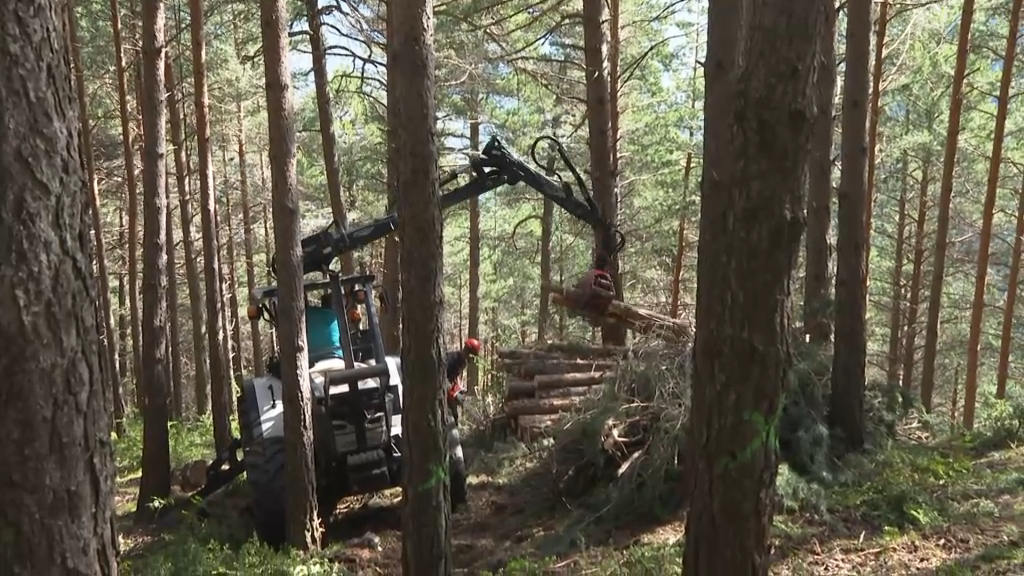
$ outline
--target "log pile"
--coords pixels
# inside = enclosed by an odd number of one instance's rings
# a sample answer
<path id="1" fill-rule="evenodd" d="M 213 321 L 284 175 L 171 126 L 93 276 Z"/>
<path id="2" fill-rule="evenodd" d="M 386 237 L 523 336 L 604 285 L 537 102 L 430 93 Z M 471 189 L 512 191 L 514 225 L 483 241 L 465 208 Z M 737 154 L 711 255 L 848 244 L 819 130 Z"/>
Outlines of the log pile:
<path id="1" fill-rule="evenodd" d="M 623 326 L 634 333 L 648 335 L 670 343 L 686 344 L 692 341 L 692 329 L 687 322 L 619 301 L 612 301 L 603 315 L 596 317 L 588 313 L 581 313 L 581 303 L 587 300 L 587 293 L 579 289 L 553 285 L 549 287 L 552 303 L 567 308 L 572 316 L 583 316 L 594 325 L 615 324 Z"/>
<path id="2" fill-rule="evenodd" d="M 616 369 L 622 360 L 629 357 L 629 349 L 622 347 L 600 347 L 571 343 L 552 343 L 533 348 L 497 350 L 497 369 L 508 376 L 503 408 L 508 420 L 522 441 L 529 441 L 544 433 L 544 429 L 556 423 L 561 415 L 578 407 L 584 399 L 598 395 L 603 384 L 614 378 Z"/>

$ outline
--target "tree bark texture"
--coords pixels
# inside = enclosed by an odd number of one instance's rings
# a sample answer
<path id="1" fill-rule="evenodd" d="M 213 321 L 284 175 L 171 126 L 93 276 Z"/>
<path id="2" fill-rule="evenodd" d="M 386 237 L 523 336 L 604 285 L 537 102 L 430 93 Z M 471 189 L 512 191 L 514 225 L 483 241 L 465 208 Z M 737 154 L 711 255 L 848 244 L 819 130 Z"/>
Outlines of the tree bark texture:
<path id="1" fill-rule="evenodd" d="M 820 59 L 815 87 L 817 112 L 814 129 L 812 152 L 808 167 L 807 228 L 805 242 L 805 273 L 803 315 L 804 331 L 810 342 L 817 345 L 828 344 L 832 335 L 829 279 L 831 210 L 833 187 L 832 181 L 833 119 L 836 78 L 836 9 L 827 10 L 820 32 Z"/>
<path id="2" fill-rule="evenodd" d="M 0 2 L 0 161 L 0 318 L 0 340 L 6 348 L 0 356 L 0 373 L 4 374 L 0 420 L 5 440 L 0 445 L 0 535 L 0 563 L 5 573 L 16 575 L 70 574 L 85 576 L 111 576 L 117 574 L 113 498 L 115 476 L 105 384 L 99 361 L 101 351 L 96 315 L 96 288 L 89 256 L 90 188 L 83 167 L 70 55 L 60 2 Z"/>
<path id="3" fill-rule="evenodd" d="M 401 350 L 401 324 L 402 296 L 400 276 L 400 254 L 399 235 L 391 234 L 385 238 L 383 278 L 382 282 L 388 305 L 383 307 L 380 324 L 385 351 L 389 354 L 398 354 Z M 401 128 L 398 124 L 397 75 L 390 73 L 393 67 L 391 46 L 396 42 L 395 34 L 394 13 L 396 9 L 390 2 L 386 4 L 386 42 L 388 47 L 387 62 L 389 72 L 386 81 L 387 131 L 387 207 L 397 206 L 401 159 L 397 152 L 398 135 Z"/>
<path id="4" fill-rule="evenodd" d="M 399 222 L 401 289 L 406 301 L 401 313 L 404 398 L 404 438 L 402 532 L 402 563 L 404 575 L 445 576 L 453 572 L 450 544 L 450 510 L 447 480 L 437 481 L 447 470 L 446 413 L 444 398 L 443 326 L 443 268 L 442 219 L 437 182 L 438 164 L 433 40 L 434 24 L 432 5 L 428 0 L 406 0 L 389 5 L 388 20 L 390 30 L 388 50 L 389 78 L 395 79 L 389 88 L 394 88 L 392 103 L 396 105 L 394 155 L 402 160 L 398 167 L 398 212 L 404 215 Z"/>
<path id="5" fill-rule="evenodd" d="M 308 371 L 308 355 L 306 350 L 299 197 L 296 179 L 295 135 L 292 93 L 288 64 L 287 11 L 285 0 L 261 0 L 260 7 L 265 69 L 267 84 L 267 104 L 275 243 L 279 275 L 278 328 L 280 336 L 280 353 L 285 417 L 286 461 L 287 541 L 300 550 L 317 549 L 320 543 L 313 455 L 312 403 Z"/>
<path id="6" fill-rule="evenodd" d="M 939 318 L 941 309 L 947 247 L 954 175 L 964 97 L 963 92 L 975 0 L 964 0 L 958 35 L 958 49 L 952 82 L 951 97 L 941 179 L 935 242 L 933 257 L 921 381 L 921 402 L 926 411 L 931 412 L 934 386 L 939 330 Z"/>
<path id="7" fill-rule="evenodd" d="M 144 145 L 143 156 L 143 205 L 144 227 L 143 266 L 143 309 L 142 374 L 145 393 L 142 468 L 137 511 L 149 511 L 150 504 L 169 495 L 171 484 L 170 451 L 168 432 L 168 383 L 167 312 L 167 208 L 165 158 L 165 140 L 166 94 L 164 83 L 165 47 L 165 14 L 162 0 L 142 0 L 142 15 L 143 97 L 142 101 Z"/>
<path id="8" fill-rule="evenodd" d="M 199 160 L 202 234 L 206 305 L 207 337 L 210 371 L 211 400 L 215 445 L 218 453 L 226 448 L 231 438 L 228 393 L 230 389 L 228 374 L 227 358 L 223 355 L 221 338 L 224 330 L 222 315 L 223 301 L 221 297 L 219 243 L 215 222 L 216 200 L 214 193 L 213 162 L 210 137 L 209 100 L 207 83 L 206 64 L 205 30 L 203 0 L 189 0 L 191 46 L 193 67 L 196 136 Z"/>
<path id="9" fill-rule="evenodd" d="M 616 143 L 612 125 L 613 110 L 610 95 L 608 45 L 603 23 L 606 15 L 604 0 L 583 0 L 584 51 L 586 67 L 586 95 L 589 136 L 588 141 L 591 165 L 591 182 L 594 199 L 604 219 L 614 226 L 618 218 L 618 193 L 614 163 Z M 602 327 L 602 340 L 605 344 L 620 345 L 625 343 L 626 333 L 623 328 L 616 326 Z M 619 270 L 619 261 L 617 256 L 609 260 L 607 272 L 612 276 L 617 298 L 622 299 L 623 290 Z M 597 233 L 595 249 L 600 249 L 601 233 Z"/>
<path id="10" fill-rule="evenodd" d="M 790 285 L 804 227 L 804 181 L 815 117 L 814 81 L 821 22 L 831 5 L 821 0 L 766 0 L 748 7 L 739 1 L 711 3 L 709 11 L 708 94 L 729 94 L 722 100 L 710 99 L 705 124 L 704 174 L 731 174 L 733 184 L 724 190 L 709 176 L 702 185 L 696 323 L 693 362 L 693 400 L 688 443 L 698 448 L 692 458 L 694 479 L 687 521 L 683 573 L 697 575 L 720 574 L 769 574 L 769 541 L 776 471 L 776 422 L 781 410 L 781 395 L 791 364 L 788 341 Z M 743 50 L 738 56 L 728 44 L 733 42 Z"/>
<path id="11" fill-rule="evenodd" d="M 973 430 L 978 382 L 979 352 L 985 303 L 985 294 L 989 264 L 993 222 L 998 189 L 1008 108 L 1018 37 L 1022 0 L 1014 0 L 1010 16 L 1009 28 L 1002 66 L 1001 79 L 984 204 L 980 241 L 975 278 L 975 289 L 970 323 L 964 396 L 963 424 L 966 430 Z"/>
<path id="12" fill-rule="evenodd" d="M 865 443 L 864 398 L 866 351 L 866 224 L 867 181 L 866 177 L 868 150 L 866 129 L 868 108 L 871 29 L 871 0 L 850 0 L 847 6 L 846 59 L 843 100 L 841 151 L 841 176 L 838 194 L 838 226 L 835 298 L 835 337 L 831 387 L 827 420 L 834 440 L 841 450 L 859 450 Z"/>

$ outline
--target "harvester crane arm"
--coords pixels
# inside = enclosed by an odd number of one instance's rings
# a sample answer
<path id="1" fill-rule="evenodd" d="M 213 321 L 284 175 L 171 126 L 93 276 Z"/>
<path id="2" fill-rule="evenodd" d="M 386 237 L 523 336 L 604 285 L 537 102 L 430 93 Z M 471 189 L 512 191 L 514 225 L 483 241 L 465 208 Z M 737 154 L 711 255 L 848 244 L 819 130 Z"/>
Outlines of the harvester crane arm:
<path id="1" fill-rule="evenodd" d="M 537 171 L 511 153 L 496 136 L 492 136 L 480 154 L 474 154 L 468 165 L 441 176 L 439 183 L 442 188 L 451 184 L 463 175 L 471 175 L 468 182 L 440 195 L 440 206 L 442 211 L 506 185 L 525 184 L 595 230 L 602 242 L 594 261 L 594 269 L 603 269 L 609 260 L 625 246 L 624 236 L 603 215 L 587 189 L 583 178 L 573 165 L 562 145 L 552 137 L 540 137 L 531 146 L 531 155 L 535 163 L 537 146 L 544 141 L 552 142 L 559 157 L 572 174 L 580 195 L 575 194 L 571 184 L 562 180 L 556 173 L 553 179 Z M 394 210 L 384 217 L 351 229 L 342 229 L 336 221 L 326 228 L 303 239 L 301 243 L 303 258 L 303 274 L 326 271 L 333 260 L 342 254 L 361 248 L 385 237 L 397 229 L 399 215 Z M 276 254 L 271 261 L 271 271 L 276 278 Z"/>

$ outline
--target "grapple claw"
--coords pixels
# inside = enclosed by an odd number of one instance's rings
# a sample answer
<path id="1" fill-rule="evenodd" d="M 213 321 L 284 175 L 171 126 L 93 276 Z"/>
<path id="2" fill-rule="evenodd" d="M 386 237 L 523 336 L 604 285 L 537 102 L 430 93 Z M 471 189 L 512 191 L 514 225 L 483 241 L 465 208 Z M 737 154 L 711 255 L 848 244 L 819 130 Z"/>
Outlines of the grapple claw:
<path id="1" fill-rule="evenodd" d="M 605 271 L 598 269 L 593 269 L 582 276 L 576 287 L 581 295 L 580 301 L 574 303 L 579 312 L 593 320 L 598 321 L 607 311 L 611 303 L 615 298 L 615 289 L 611 276 Z"/>

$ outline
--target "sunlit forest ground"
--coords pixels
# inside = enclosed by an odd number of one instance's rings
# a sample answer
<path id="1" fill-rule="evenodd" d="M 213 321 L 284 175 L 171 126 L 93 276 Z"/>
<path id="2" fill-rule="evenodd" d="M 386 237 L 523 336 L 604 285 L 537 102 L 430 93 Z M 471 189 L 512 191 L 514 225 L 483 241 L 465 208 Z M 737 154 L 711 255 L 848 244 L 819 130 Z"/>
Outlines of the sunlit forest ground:
<path id="1" fill-rule="evenodd" d="M 948 414 L 923 415 L 916 408 L 885 401 L 887 389 L 875 385 L 869 392 L 869 420 L 874 430 L 870 450 L 824 469 L 807 464 L 810 458 L 792 456 L 793 443 L 782 430 L 783 462 L 779 470 L 773 537 L 773 574 L 1024 574 L 1024 445 L 1024 401 L 982 401 L 984 419 L 969 435 L 950 428 Z M 676 453 L 673 416 L 687 411 L 665 406 L 644 412 L 652 425 L 666 432 L 651 434 L 644 457 L 627 474 L 601 468 L 597 425 L 612 416 L 624 418 L 622 390 L 608 390 L 594 405 L 570 416 L 547 438 L 527 445 L 493 427 L 491 401 L 482 395 L 466 413 L 466 448 L 471 474 L 470 507 L 452 517 L 452 551 L 458 574 L 678 574 L 681 570 L 684 515 L 682 472 L 665 454 Z M 132 518 L 141 457 L 141 424 L 133 420 L 117 443 L 121 560 L 124 573 L 144 575 L 236 574 L 401 574 L 399 490 L 343 501 L 325 529 L 324 550 L 308 555 L 275 552 L 257 543 L 246 520 L 244 480 L 208 504 L 208 518 L 200 519 L 195 508 L 169 501 L 155 525 L 137 525 Z M 172 424 L 172 458 L 175 466 L 206 457 L 212 431 L 204 424 Z M 803 435 L 815 427 L 802 425 Z"/>

